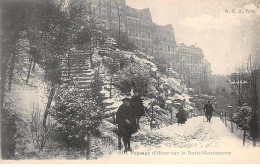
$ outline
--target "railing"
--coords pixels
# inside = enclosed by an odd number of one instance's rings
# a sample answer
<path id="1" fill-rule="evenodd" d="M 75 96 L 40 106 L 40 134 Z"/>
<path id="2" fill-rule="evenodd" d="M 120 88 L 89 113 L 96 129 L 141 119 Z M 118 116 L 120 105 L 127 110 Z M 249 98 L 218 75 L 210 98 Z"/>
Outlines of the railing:
<path id="1" fill-rule="evenodd" d="M 226 126 L 229 128 L 230 125 L 230 129 L 233 134 L 234 132 L 234 128 L 233 115 L 233 111 L 231 108 L 229 114 L 230 117 L 228 117 L 228 113 L 227 111 L 221 112 L 220 118 L 225 125 Z M 241 130 L 244 132 L 242 132 L 243 134 L 243 140 L 242 138 L 243 142 L 243 147 L 245 144 L 247 134 L 246 133 L 246 129 Z"/>

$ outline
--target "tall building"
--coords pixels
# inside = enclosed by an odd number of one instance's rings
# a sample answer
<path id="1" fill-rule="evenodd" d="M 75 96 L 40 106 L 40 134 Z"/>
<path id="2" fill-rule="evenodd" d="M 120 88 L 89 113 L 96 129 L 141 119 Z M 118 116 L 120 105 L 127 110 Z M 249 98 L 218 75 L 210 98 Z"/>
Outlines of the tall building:
<path id="1" fill-rule="evenodd" d="M 127 6 L 126 20 L 127 34 L 129 40 L 135 44 L 138 48 L 147 53 L 151 53 L 152 51 L 152 47 L 153 39 L 152 34 L 153 36 L 153 24 L 151 14 L 148 8 L 139 10 L 137 9 L 132 8 L 129 6 Z"/>
<path id="2" fill-rule="evenodd" d="M 87 2 L 87 4 L 90 9 L 91 14 L 97 17 L 98 17 L 101 26 L 108 30 L 118 30 L 119 24 L 119 19 L 120 21 L 121 32 L 126 32 L 125 23 L 125 17 L 124 13 L 126 8 L 125 0 L 86 0 Z"/>
<path id="3" fill-rule="evenodd" d="M 202 70 L 204 74 L 202 75 L 206 78 L 209 78 L 210 77 L 212 72 L 211 67 L 211 66 L 208 60 L 204 59 L 203 60 L 203 66 Z"/>
<path id="4" fill-rule="evenodd" d="M 182 78 L 189 86 L 193 87 L 203 81 L 204 76 L 203 71 L 203 61 L 204 55 L 202 49 L 198 47 L 195 47 L 195 45 L 188 46 L 182 43 L 178 44 L 177 43 L 176 47 L 173 64 L 173 68 L 176 72 L 180 73 L 179 74 Z"/>
<path id="5" fill-rule="evenodd" d="M 167 61 L 172 60 L 174 56 L 174 52 L 175 46 L 176 45 L 175 38 L 174 29 L 173 29 L 171 24 L 163 26 L 161 26 L 154 24 L 153 29 L 153 38 L 152 55 L 155 57 L 161 58 L 165 58 Z"/>
<path id="6" fill-rule="evenodd" d="M 123 35 L 127 37 L 129 41 L 130 41 L 136 45 L 138 49 L 166 63 L 174 70 L 179 73 L 182 78 L 189 86 L 193 87 L 197 85 L 205 79 L 211 72 L 210 65 L 206 60 L 203 67 L 203 61 L 204 55 L 202 49 L 194 46 L 195 45 L 188 46 L 184 44 L 176 44 L 174 30 L 171 24 L 162 26 L 153 23 L 151 13 L 149 8 L 141 9 L 136 9 L 126 5 L 125 0 L 88 0 L 91 7 L 92 12 L 98 16 L 100 20 L 101 26 L 113 33 L 115 33 L 111 35 L 118 35 L 119 25 Z"/>
<path id="7" fill-rule="evenodd" d="M 173 57 L 175 42 L 175 38 L 174 31 L 171 25 L 160 26 L 153 23 L 151 13 L 149 8 L 141 9 L 136 9 L 126 5 L 124 0 L 88 0 L 91 7 L 91 12 L 99 17 L 102 28 L 103 27 L 110 31 L 114 32 L 119 30 L 119 23 L 121 32 L 126 34 L 128 39 L 136 45 L 139 49 L 148 54 L 155 56 L 169 58 Z"/>

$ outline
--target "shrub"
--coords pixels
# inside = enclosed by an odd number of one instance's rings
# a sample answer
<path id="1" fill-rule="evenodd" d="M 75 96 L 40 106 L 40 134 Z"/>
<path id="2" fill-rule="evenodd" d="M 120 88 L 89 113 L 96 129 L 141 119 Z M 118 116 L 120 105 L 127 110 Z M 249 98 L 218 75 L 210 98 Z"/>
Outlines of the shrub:
<path id="1" fill-rule="evenodd" d="M 43 150 L 43 149 L 46 145 L 47 141 L 49 138 L 51 134 L 53 127 L 54 126 L 50 123 L 50 117 L 48 117 L 49 119 L 48 119 L 46 127 L 43 126 L 43 121 L 42 117 L 41 112 L 38 107 L 33 106 L 33 111 L 31 115 L 32 120 L 30 124 L 31 134 L 32 141 L 36 149 Z"/>
<path id="2" fill-rule="evenodd" d="M 165 99 L 164 95 L 160 94 L 157 98 L 157 99 L 159 103 L 159 107 L 162 109 L 166 108 L 165 107 L 166 97 Z"/>
<path id="3" fill-rule="evenodd" d="M 88 132 L 97 130 L 97 129 L 101 122 L 102 118 L 102 111 L 95 100 L 88 96 L 84 97 L 78 97 L 79 92 L 71 86 L 63 85 L 58 92 L 55 98 L 55 104 L 52 114 L 57 122 L 57 126 L 55 127 L 58 133 L 62 136 L 64 140 L 68 145 L 73 146 L 84 147 L 85 143 L 85 138 Z"/>
<path id="4" fill-rule="evenodd" d="M 15 156 L 15 151 L 17 142 L 16 141 L 18 129 L 16 123 L 17 118 L 15 113 L 8 108 L 4 108 L 2 112 L 1 125 L 1 146 L 2 158 L 5 159 L 13 159 Z"/>
<path id="5" fill-rule="evenodd" d="M 247 130 L 249 126 L 248 125 L 248 121 L 250 118 L 251 112 L 251 108 L 249 107 L 239 107 L 234 114 L 233 119 L 234 123 L 236 123 L 236 124 L 239 128 L 244 130 L 245 129 Z"/>
<path id="6" fill-rule="evenodd" d="M 143 95 L 148 93 L 148 89 L 150 82 L 150 74 L 148 69 L 136 63 L 133 63 L 118 72 L 115 77 L 114 84 L 115 86 L 125 93 L 129 93 L 130 92 L 132 88 L 137 91 L 139 92 L 139 94 Z"/>

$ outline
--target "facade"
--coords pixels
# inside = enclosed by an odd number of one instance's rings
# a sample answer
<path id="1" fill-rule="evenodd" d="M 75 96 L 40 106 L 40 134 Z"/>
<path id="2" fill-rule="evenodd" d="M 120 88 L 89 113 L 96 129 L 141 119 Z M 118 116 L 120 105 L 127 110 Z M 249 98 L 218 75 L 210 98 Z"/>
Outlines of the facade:
<path id="1" fill-rule="evenodd" d="M 100 20 L 101 26 L 103 27 L 111 32 L 118 32 L 120 23 L 120 30 L 123 34 L 127 36 L 128 40 L 135 44 L 140 50 L 154 57 L 164 61 L 170 67 L 178 73 L 182 78 L 189 86 L 193 87 L 202 81 L 205 77 L 211 74 L 210 64 L 206 61 L 203 62 L 204 55 L 202 49 L 194 46 L 195 45 L 188 46 L 184 44 L 176 44 L 174 30 L 171 24 L 163 26 L 153 23 L 151 13 L 149 8 L 143 9 L 136 9 L 126 5 L 125 0 L 88 0 L 92 10 L 92 13 L 97 14 Z M 119 19 L 119 14 L 121 16 Z"/>
<path id="2" fill-rule="evenodd" d="M 176 46 L 174 30 L 171 24 L 163 26 L 161 26 L 154 24 L 153 29 L 153 38 L 152 55 L 155 57 L 162 58 L 162 57 L 166 59 L 164 60 L 173 60 L 174 56 L 175 44 Z"/>
<path id="3" fill-rule="evenodd" d="M 160 26 L 153 23 L 151 15 L 149 8 L 143 9 L 138 10 L 126 5 L 124 0 L 88 0 L 91 7 L 92 13 L 97 15 L 100 20 L 101 26 L 108 30 L 115 31 L 119 31 L 119 20 L 120 20 L 120 30 L 127 35 L 127 38 L 137 46 L 141 50 L 146 53 L 155 57 L 157 56 L 159 57 L 172 58 L 174 51 L 175 43 L 175 39 L 174 30 L 171 25 Z M 120 19 L 117 15 L 122 15 Z"/>
<path id="4" fill-rule="evenodd" d="M 211 75 L 212 71 L 211 70 L 211 66 L 208 60 L 204 59 L 203 60 L 203 69 L 202 69 L 204 74 L 203 75 L 205 78 L 209 78 Z"/>
<path id="5" fill-rule="evenodd" d="M 151 53 L 152 52 L 153 40 L 153 24 L 151 14 L 148 8 L 140 10 L 134 9 L 129 6 L 127 7 L 126 20 L 126 28 L 128 39 L 132 42 L 141 50 L 147 53 Z"/>
<path id="6" fill-rule="evenodd" d="M 187 84 L 191 87 L 193 87 L 198 84 L 204 79 L 203 66 L 203 60 L 204 56 L 203 52 L 201 48 L 195 47 L 195 45 L 188 46 L 182 43 L 177 45 L 176 46 L 175 54 L 174 56 L 173 67 L 172 67 L 175 71 L 179 73 L 179 74 L 186 83 Z"/>

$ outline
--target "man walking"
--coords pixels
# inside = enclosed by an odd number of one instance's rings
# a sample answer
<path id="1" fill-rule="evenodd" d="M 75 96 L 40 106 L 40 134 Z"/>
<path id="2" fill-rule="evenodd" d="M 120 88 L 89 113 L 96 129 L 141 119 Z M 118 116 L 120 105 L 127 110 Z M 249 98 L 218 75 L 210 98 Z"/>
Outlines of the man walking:
<path id="1" fill-rule="evenodd" d="M 141 116 L 145 116 L 144 108 L 143 103 L 143 102 L 137 91 L 136 92 L 135 90 L 134 95 L 132 98 L 131 103 L 135 119 L 136 123 L 136 128 L 138 129 L 140 128 L 139 123 L 139 119 L 140 121 Z"/>
<path id="2" fill-rule="evenodd" d="M 131 151 L 130 142 L 132 136 L 131 136 L 134 132 L 135 125 L 135 121 L 133 112 L 132 108 L 130 104 L 130 98 L 126 97 L 127 98 L 122 99 L 123 103 L 119 108 L 116 114 L 116 124 L 118 124 L 118 129 L 119 135 L 118 133 L 119 139 L 119 149 L 121 149 L 121 137 L 123 138 L 123 142 L 125 147 L 125 152 L 127 151 Z"/>
<path id="3" fill-rule="evenodd" d="M 205 104 L 204 109 L 205 115 L 207 119 L 207 122 L 211 122 L 211 119 L 213 111 L 213 107 L 211 103 L 210 104 L 210 100 L 209 99 L 207 104 Z"/>

